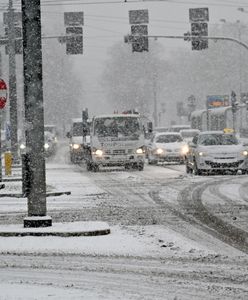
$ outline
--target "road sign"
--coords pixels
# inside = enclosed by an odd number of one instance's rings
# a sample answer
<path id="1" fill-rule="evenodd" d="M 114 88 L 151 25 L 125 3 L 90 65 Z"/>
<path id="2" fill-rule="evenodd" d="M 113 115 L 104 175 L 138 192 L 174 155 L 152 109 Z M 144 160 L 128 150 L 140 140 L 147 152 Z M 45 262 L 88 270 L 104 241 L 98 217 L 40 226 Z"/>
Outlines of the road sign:
<path id="1" fill-rule="evenodd" d="M 4 80 L 2 79 L 0 79 L 0 109 L 3 109 L 5 107 L 7 99 L 7 86 Z"/>
<path id="2" fill-rule="evenodd" d="M 132 24 L 145 24 L 149 23 L 148 9 L 145 10 L 133 10 L 129 11 L 129 23 Z"/>
<path id="3" fill-rule="evenodd" d="M 241 95 L 241 102 L 243 103 L 247 103 L 248 99 L 248 93 L 244 92 L 242 92 Z"/>
<path id="4" fill-rule="evenodd" d="M 190 22 L 204 22 L 209 21 L 209 15 L 208 8 L 192 8 L 194 9 L 189 9 L 189 16 Z"/>
<path id="5" fill-rule="evenodd" d="M 14 14 L 14 25 L 17 26 L 22 26 L 22 12 L 16 12 L 12 13 Z M 8 26 L 8 24 L 9 12 L 4 12 L 3 15 L 3 21 L 4 25 Z"/>
<path id="6" fill-rule="evenodd" d="M 230 105 L 229 100 L 229 95 L 209 95 L 211 96 L 207 96 L 207 107 L 208 109 L 213 108 L 221 107 L 225 107 Z"/>
<path id="7" fill-rule="evenodd" d="M 65 12 L 64 15 L 64 25 L 67 26 L 80 26 L 84 25 L 84 12 Z"/>
<path id="8" fill-rule="evenodd" d="M 15 54 L 21 54 L 23 53 L 22 44 L 22 28 L 20 27 L 16 27 L 14 28 L 15 32 Z M 5 36 L 7 40 L 9 32 L 8 27 L 5 27 Z M 7 56 L 9 53 L 9 47 L 8 42 L 5 48 L 5 52 Z"/>
<path id="9" fill-rule="evenodd" d="M 192 96 L 189 96 L 187 100 L 188 100 L 188 105 L 191 106 L 195 106 L 196 102 L 196 99 L 194 95 L 190 95 Z"/>

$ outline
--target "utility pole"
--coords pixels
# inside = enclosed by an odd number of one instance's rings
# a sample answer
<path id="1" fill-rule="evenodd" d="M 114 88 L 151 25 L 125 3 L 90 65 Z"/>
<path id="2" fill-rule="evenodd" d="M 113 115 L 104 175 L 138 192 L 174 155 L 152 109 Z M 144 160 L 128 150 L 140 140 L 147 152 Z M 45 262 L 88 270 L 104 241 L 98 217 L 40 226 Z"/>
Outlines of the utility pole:
<path id="1" fill-rule="evenodd" d="M 17 160 L 18 152 L 18 142 L 17 127 L 18 129 L 17 122 L 18 122 L 17 115 L 17 103 L 16 80 L 16 69 L 15 46 L 15 24 L 14 17 L 13 0 L 9 0 L 8 15 L 8 43 L 9 65 L 9 90 L 10 112 L 10 121 L 11 131 L 10 135 L 11 143 L 11 152 L 13 156 L 14 160 Z"/>
<path id="2" fill-rule="evenodd" d="M 24 227 L 46 227 L 52 225 L 52 218 L 46 215 L 47 210 L 46 205 L 46 181 L 45 164 L 44 141 L 44 119 L 43 96 L 42 67 L 42 55 L 41 32 L 41 23 L 40 0 L 22 0 L 23 44 L 24 86 L 25 120 L 25 129 L 27 152 L 26 160 L 28 172 L 29 188 L 27 195 L 28 199 L 28 216 L 24 220 Z"/>

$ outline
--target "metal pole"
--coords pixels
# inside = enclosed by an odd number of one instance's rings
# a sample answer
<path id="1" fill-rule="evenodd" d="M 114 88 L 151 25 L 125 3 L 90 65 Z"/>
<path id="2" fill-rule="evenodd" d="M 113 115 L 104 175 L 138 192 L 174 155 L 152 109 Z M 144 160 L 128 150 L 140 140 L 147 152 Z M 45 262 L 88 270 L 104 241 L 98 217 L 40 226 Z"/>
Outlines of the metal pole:
<path id="1" fill-rule="evenodd" d="M 51 226 L 52 222 L 50 217 L 46 217 L 47 210 L 46 205 L 46 183 L 45 164 L 44 141 L 44 119 L 43 96 L 42 71 L 42 56 L 41 31 L 40 0 L 22 0 L 23 28 L 23 53 L 24 75 L 24 92 L 25 114 L 25 128 L 26 142 L 29 168 L 30 190 L 28 194 L 28 218 L 24 218 L 24 227 L 38 227 Z M 41 218 L 32 218 L 33 216 L 39 217 Z"/>
<path id="2" fill-rule="evenodd" d="M 17 128 L 18 128 L 17 124 L 18 120 L 17 117 L 17 103 L 16 80 L 16 69 L 15 46 L 15 27 L 14 16 L 13 1 L 9 0 L 8 17 L 8 43 L 9 65 L 9 89 L 10 111 L 10 122 L 11 130 L 10 134 L 11 146 L 11 150 L 14 160 L 17 160 L 18 156 L 18 141 Z"/>
<path id="3" fill-rule="evenodd" d="M 153 75 L 153 88 L 154 104 L 154 126 L 157 127 L 158 125 L 158 118 L 157 103 L 157 93 L 156 88 L 157 90 L 157 83 L 156 85 L 157 76 L 155 72 Z"/>

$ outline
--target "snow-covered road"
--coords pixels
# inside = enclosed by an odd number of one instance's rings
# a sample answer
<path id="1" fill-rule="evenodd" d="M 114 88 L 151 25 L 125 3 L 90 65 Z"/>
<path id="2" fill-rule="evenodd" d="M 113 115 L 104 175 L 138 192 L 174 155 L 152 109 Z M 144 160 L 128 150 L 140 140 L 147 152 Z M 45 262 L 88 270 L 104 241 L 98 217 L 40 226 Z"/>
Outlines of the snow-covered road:
<path id="1" fill-rule="evenodd" d="M 111 235 L 96 237 L 76 237 L 70 238 L 46 237 L 0 238 L 0 299 L 164 299 L 248 299 L 247 215 L 247 176 L 198 176 L 186 175 L 183 165 L 153 166 L 146 165 L 144 171 L 103 170 L 97 173 L 88 173 L 84 165 L 80 166 L 68 164 L 67 149 L 62 147 L 58 155 L 47 163 L 47 181 L 48 191 L 71 191 L 71 196 L 47 197 L 48 214 L 52 216 L 54 222 L 74 222 L 99 220 L 108 222 L 111 228 Z M 6 197 L 0 197 L 0 224 L 22 223 L 27 207 L 26 199 Z M 5 192 L 21 192 L 21 182 L 7 184 Z"/>

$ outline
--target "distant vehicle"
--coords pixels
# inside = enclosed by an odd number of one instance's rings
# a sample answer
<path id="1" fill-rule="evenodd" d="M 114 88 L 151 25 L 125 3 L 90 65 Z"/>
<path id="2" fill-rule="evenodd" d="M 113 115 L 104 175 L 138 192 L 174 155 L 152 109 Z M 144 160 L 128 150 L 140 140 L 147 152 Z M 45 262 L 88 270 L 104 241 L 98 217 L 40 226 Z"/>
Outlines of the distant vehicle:
<path id="1" fill-rule="evenodd" d="M 50 132 L 53 136 L 54 142 L 57 142 L 58 140 L 58 133 L 56 125 L 51 125 L 45 124 L 44 127 L 44 131 L 46 132 Z"/>
<path id="2" fill-rule="evenodd" d="M 205 131 L 194 137 L 192 141 L 188 144 L 189 148 L 187 154 L 185 155 L 186 173 L 193 173 L 196 175 L 200 175 L 204 172 L 209 173 L 212 171 L 222 172 L 229 171 L 236 173 L 239 169 L 243 174 L 248 172 L 248 152 L 246 147 L 238 140 L 234 134 L 226 133 L 219 131 Z"/>
<path id="3" fill-rule="evenodd" d="M 44 146 L 45 150 L 45 154 L 48 158 L 49 157 L 56 154 L 57 148 L 57 143 L 55 139 L 54 140 L 54 135 L 52 133 L 48 132 L 44 132 L 44 137 L 45 141 Z"/>
<path id="4" fill-rule="evenodd" d="M 180 130 L 187 129 L 191 129 L 191 126 L 189 125 L 183 124 L 185 125 L 172 125 L 169 129 L 170 132 L 180 132 Z"/>
<path id="5" fill-rule="evenodd" d="M 67 134 L 67 137 L 71 140 L 69 141 L 70 145 L 69 151 L 70 153 L 70 160 L 73 164 L 74 163 L 80 162 L 87 159 L 90 154 L 90 134 L 89 130 L 90 130 L 88 125 L 84 124 L 81 118 L 75 118 L 71 120 L 71 123 L 70 130 Z"/>
<path id="6" fill-rule="evenodd" d="M 54 140 L 53 134 L 49 132 L 45 132 L 44 135 L 44 143 L 45 157 L 49 157 L 56 154 L 57 148 L 57 144 Z M 22 138 L 19 142 L 19 153 L 21 154 L 25 154 L 26 152 L 26 143 L 24 138 Z"/>
<path id="7" fill-rule="evenodd" d="M 226 128 L 230 128 L 235 129 L 236 132 L 239 132 L 241 137 L 248 137 L 248 111 L 245 104 L 240 104 L 235 114 L 235 118 L 233 115 L 232 106 L 221 107 L 205 110 L 197 110 L 191 113 L 190 120 L 192 129 L 198 129 L 201 131 L 208 131 L 206 130 L 213 131 L 223 130 Z M 235 124 L 233 123 L 235 119 Z"/>
<path id="8" fill-rule="evenodd" d="M 187 150 L 188 149 L 186 143 L 184 142 L 182 137 L 180 133 L 176 132 L 167 132 L 163 133 L 159 133 L 155 134 L 150 143 L 148 146 L 148 164 L 156 164 L 160 162 L 175 162 L 184 163 L 184 157 Z"/>
<path id="9" fill-rule="evenodd" d="M 180 133 L 182 137 L 185 142 L 191 142 L 194 136 L 195 136 L 201 132 L 197 129 L 182 129 L 184 130 L 180 130 Z"/>
<path id="10" fill-rule="evenodd" d="M 142 124 L 140 115 L 136 113 L 125 113 L 121 114 L 101 115 L 96 116 L 92 119 L 91 134 L 91 158 L 86 165 L 88 170 L 98 171 L 100 166 L 123 166 L 127 169 L 131 168 L 141 170 L 144 168 L 145 151 L 145 146 L 144 129 Z"/>

